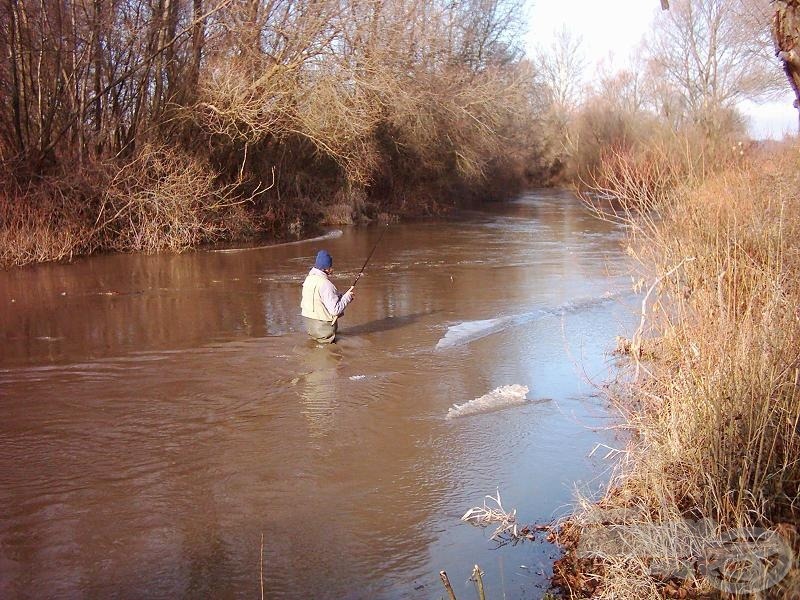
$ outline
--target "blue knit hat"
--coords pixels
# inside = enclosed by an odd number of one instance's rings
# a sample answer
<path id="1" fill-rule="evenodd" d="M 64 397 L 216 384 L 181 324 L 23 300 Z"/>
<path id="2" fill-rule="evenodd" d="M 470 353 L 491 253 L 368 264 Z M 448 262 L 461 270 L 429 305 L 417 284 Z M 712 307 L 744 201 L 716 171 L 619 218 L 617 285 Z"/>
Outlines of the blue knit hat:
<path id="1" fill-rule="evenodd" d="M 315 263 L 315 267 L 321 270 L 325 270 L 331 268 L 332 264 L 332 258 L 330 254 L 325 250 L 320 250 L 316 257 Z"/>

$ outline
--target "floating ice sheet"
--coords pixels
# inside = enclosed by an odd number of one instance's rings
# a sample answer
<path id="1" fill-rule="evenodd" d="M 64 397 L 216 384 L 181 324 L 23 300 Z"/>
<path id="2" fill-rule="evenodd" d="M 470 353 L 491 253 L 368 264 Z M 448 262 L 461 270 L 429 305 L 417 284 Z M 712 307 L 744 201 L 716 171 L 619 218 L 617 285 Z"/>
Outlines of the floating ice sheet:
<path id="1" fill-rule="evenodd" d="M 449 327 L 444 337 L 439 340 L 436 346 L 437 350 L 443 349 L 467 343 L 503 329 L 509 325 L 509 317 L 481 320 L 463 322 Z"/>
<path id="2" fill-rule="evenodd" d="M 441 350 L 464 345 L 514 326 L 522 325 L 540 318 L 548 316 L 555 316 L 573 313 L 600 305 L 619 297 L 619 293 L 608 292 L 601 296 L 566 302 L 558 307 L 541 309 L 526 313 L 483 320 L 467 321 L 450 326 L 443 337 L 437 343 L 435 349 Z"/>
<path id="3" fill-rule="evenodd" d="M 527 395 L 529 388 L 525 385 L 513 384 L 499 387 L 480 397 L 460 405 L 455 403 L 448 411 L 446 418 L 449 419 L 493 411 L 513 406 L 525 404 L 528 402 Z"/>

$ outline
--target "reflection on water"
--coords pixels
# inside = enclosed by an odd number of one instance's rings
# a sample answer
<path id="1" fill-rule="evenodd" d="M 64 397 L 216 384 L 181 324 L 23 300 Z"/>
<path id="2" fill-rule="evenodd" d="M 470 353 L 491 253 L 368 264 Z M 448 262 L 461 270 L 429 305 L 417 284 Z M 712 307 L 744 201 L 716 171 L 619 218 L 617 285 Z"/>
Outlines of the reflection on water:
<path id="1" fill-rule="evenodd" d="M 338 405 L 339 400 L 345 390 L 339 383 L 347 380 L 342 371 L 343 354 L 339 346 L 321 346 L 314 344 L 314 347 L 303 352 L 300 362 L 308 371 L 299 375 L 293 382 L 299 387 L 299 394 L 303 407 L 301 411 L 309 423 L 309 434 L 311 438 L 317 438 L 330 432 L 334 424 L 333 417 Z"/>
<path id="2" fill-rule="evenodd" d="M 313 242 L 235 252 L 201 252 L 178 256 L 99 256 L 67 265 L 48 265 L 0 274 L 0 504 L 0 597 L 258 597 L 260 546 L 264 535 L 264 584 L 270 598 L 440 598 L 439 570 L 446 569 L 462 595 L 473 563 L 484 567 L 491 597 L 536 598 L 545 583 L 554 549 L 545 543 L 495 549 L 482 531 L 460 523 L 459 516 L 498 488 L 523 521 L 548 520 L 566 510 L 575 485 L 601 488 L 607 466 L 587 458 L 595 443 L 616 443 L 603 428 L 608 418 L 591 385 L 608 375 L 607 347 L 630 319 L 619 230 L 593 219 L 570 195 L 545 192 L 444 222 L 397 225 L 387 232 L 340 326 L 341 342 L 322 348 L 306 339 L 299 316 L 299 287 L 321 244 L 334 255 L 337 283 L 351 280 L 380 233 L 379 228 L 349 229 L 343 235 Z M 529 387 L 528 403 L 462 419 L 446 420 L 447 409 L 511 384 Z"/>

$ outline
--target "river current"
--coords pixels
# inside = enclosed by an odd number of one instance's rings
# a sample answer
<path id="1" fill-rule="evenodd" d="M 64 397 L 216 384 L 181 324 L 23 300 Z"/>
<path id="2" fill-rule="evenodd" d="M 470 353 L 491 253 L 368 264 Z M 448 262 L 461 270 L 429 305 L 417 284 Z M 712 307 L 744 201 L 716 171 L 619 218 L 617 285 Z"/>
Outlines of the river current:
<path id="1" fill-rule="evenodd" d="M 46 265 L 0 273 L 0 598 L 260 598 L 276 598 L 433 599 L 445 596 L 438 572 L 446 569 L 458 597 L 475 597 L 468 578 L 474 564 L 481 565 L 489 598 L 541 598 L 558 550 L 542 540 L 497 548 L 488 531 L 460 522 L 461 515 L 497 492 L 522 523 L 547 522 L 569 512 L 577 490 L 596 495 L 608 480 L 607 448 L 620 447 L 600 386 L 614 374 L 613 337 L 626 331 L 635 313 L 620 228 L 595 218 L 570 193 L 547 190 L 532 192 L 511 202 L 441 220 L 392 225 L 381 241 L 340 325 L 340 343 L 323 349 L 306 339 L 299 314 L 300 286 L 319 248 L 334 255 L 334 281 L 345 290 L 380 234 L 381 226 L 339 229 L 320 239 L 269 247 L 183 254 L 94 256 L 65 265 Z M 489 394 L 502 386 L 528 387 L 526 402 L 496 402 L 455 417 L 450 409 Z"/>

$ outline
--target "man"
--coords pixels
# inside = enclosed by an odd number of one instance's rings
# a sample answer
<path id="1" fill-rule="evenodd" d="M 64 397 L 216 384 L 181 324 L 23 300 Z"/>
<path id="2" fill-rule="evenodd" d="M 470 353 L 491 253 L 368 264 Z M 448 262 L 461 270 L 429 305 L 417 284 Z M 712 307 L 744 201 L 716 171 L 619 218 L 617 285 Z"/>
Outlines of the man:
<path id="1" fill-rule="evenodd" d="M 329 279 L 332 271 L 332 257 L 326 250 L 320 250 L 316 256 L 315 265 L 310 271 L 305 280 L 302 287 L 301 312 L 307 333 L 318 342 L 322 344 L 335 343 L 338 326 L 338 319 L 344 312 L 346 307 L 354 298 L 352 286 L 343 294 L 339 294 L 335 286 Z"/>

